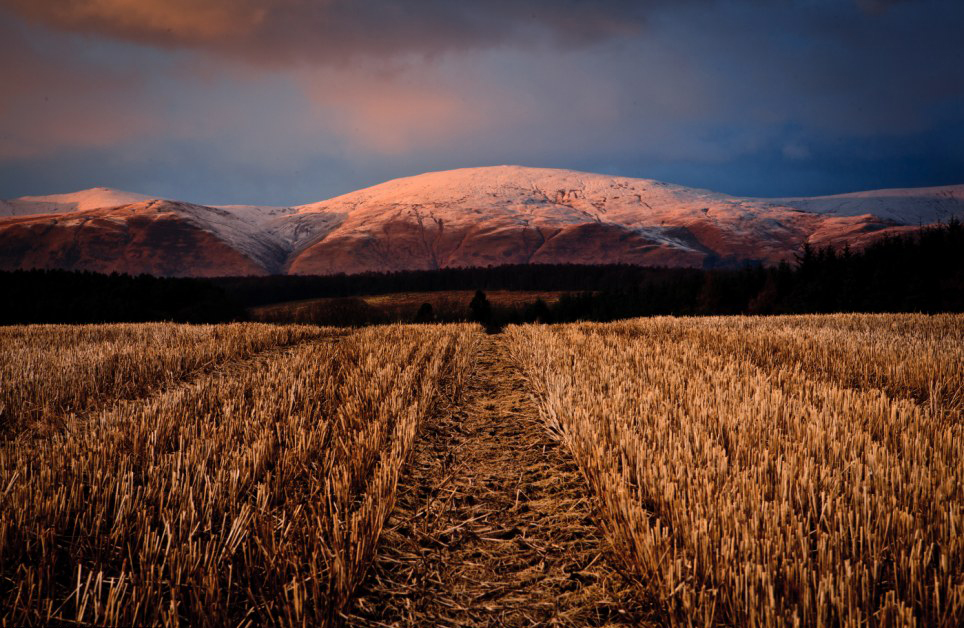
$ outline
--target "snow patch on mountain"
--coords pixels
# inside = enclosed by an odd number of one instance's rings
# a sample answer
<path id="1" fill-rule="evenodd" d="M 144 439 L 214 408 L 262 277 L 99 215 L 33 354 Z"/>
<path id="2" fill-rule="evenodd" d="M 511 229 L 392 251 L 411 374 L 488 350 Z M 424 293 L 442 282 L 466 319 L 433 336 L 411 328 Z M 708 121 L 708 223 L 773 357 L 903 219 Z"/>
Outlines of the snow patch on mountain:
<path id="1" fill-rule="evenodd" d="M 196 226 L 210 233 L 233 248 L 256 262 L 270 273 L 280 272 L 289 251 L 287 243 L 265 227 L 266 222 L 270 219 L 270 212 L 259 206 L 246 206 L 240 211 L 236 208 L 199 205 L 173 201 L 150 201 L 147 205 L 153 205 L 162 210 L 173 211 Z"/>
<path id="2" fill-rule="evenodd" d="M 916 226 L 948 221 L 953 218 L 964 218 L 964 185 L 927 188 L 895 189 L 878 190 L 826 196 L 803 198 L 765 199 L 771 202 L 808 212 L 841 216 L 857 216 L 869 214 L 899 224 Z"/>
<path id="3" fill-rule="evenodd" d="M 155 197 L 104 187 L 97 187 L 72 193 L 38 196 L 25 196 L 10 200 L 0 201 L 0 216 L 21 216 L 26 215 L 63 213 L 110 207 L 116 207 L 151 200 Z"/>
<path id="4" fill-rule="evenodd" d="M 275 219 L 279 217 L 290 215 L 296 211 L 295 207 L 285 206 L 243 205 L 213 205 L 214 208 L 224 210 L 234 215 L 239 219 L 249 223 L 263 226 Z"/>

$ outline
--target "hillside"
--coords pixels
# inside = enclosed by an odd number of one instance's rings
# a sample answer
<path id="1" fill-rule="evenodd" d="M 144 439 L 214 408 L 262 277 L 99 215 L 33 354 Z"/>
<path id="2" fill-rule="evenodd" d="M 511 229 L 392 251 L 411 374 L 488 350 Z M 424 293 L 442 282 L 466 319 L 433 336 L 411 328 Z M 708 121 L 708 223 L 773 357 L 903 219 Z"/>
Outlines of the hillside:
<path id="1" fill-rule="evenodd" d="M 655 181 L 552 169 L 500 166 L 435 172 L 394 180 L 317 203 L 294 207 L 270 207 L 255 205 L 209 206 L 163 200 L 101 187 L 72 194 L 22 198 L 0 203 L 0 269 L 37 267 L 197 276 L 277 274 L 332 274 L 515 264 L 626 264 L 678 267 L 738 266 L 746 262 L 772 264 L 792 257 L 806 242 L 816 246 L 849 244 L 858 248 L 882 236 L 964 215 L 964 186 L 863 192 L 827 197 L 772 199 L 743 198 Z"/>
<path id="2" fill-rule="evenodd" d="M 161 276 L 210 276 L 267 274 L 277 268 L 284 256 L 284 245 L 248 221 L 242 220 L 227 210 L 163 200 L 148 200 L 114 207 L 91 209 L 62 209 L 56 213 L 21 215 L 0 219 L 0 270 L 40 268 L 136 274 L 145 273 Z"/>
<path id="3" fill-rule="evenodd" d="M 7 201 L 0 200 L 0 217 L 39 214 L 52 214 L 115 207 L 150 200 L 150 196 L 103 187 L 98 187 L 72 193 L 41 196 L 26 196 Z"/>

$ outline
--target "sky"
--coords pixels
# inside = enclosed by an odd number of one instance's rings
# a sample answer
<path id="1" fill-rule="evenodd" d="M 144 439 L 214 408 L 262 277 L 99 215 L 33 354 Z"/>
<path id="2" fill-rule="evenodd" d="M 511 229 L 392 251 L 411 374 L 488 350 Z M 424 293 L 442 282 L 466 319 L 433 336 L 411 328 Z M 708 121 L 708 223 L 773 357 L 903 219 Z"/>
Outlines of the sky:
<path id="1" fill-rule="evenodd" d="M 561 168 L 656 179 L 743 196 L 805 196 L 880 188 L 964 184 L 964 0 L 201 0 L 0 0 L 0 198 L 67 192 L 99 185 L 199 203 L 297 204 L 316 201 L 398 177 L 451 168 L 507 164 Z"/>

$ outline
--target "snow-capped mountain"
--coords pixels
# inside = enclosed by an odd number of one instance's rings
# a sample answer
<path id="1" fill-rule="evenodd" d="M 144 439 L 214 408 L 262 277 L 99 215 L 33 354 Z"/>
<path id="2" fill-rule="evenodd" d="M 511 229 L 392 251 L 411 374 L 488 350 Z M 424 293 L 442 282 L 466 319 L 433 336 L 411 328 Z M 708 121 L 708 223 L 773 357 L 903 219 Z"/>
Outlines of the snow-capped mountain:
<path id="1" fill-rule="evenodd" d="M 951 218 L 959 216 L 964 205 L 964 185 L 939 187 L 904 189 L 888 189 L 828 196 L 804 198 L 770 199 L 770 202 L 777 203 L 805 211 L 840 216 L 854 216 L 868 214 L 902 224 L 923 225 L 938 222 L 946 222 Z"/>
<path id="2" fill-rule="evenodd" d="M 0 268 L 61 268 L 110 272 L 146 273 L 177 276 L 202 276 L 264 274 L 281 271 L 289 250 L 288 245 L 266 228 L 267 221 L 291 211 L 287 208 L 252 206 L 234 206 L 216 207 L 152 198 L 148 196 L 104 188 L 96 188 L 75 193 L 38 197 L 24 197 L 0 203 Z"/>
<path id="3" fill-rule="evenodd" d="M 331 199 L 297 207 L 269 207 L 253 205 L 209 206 L 159 199 L 102 188 L 64 195 L 29 197 L 0 202 L 0 268 L 50 267 L 197 276 L 279 273 L 321 274 L 525 263 L 623 263 L 672 266 L 711 266 L 755 261 L 774 263 L 791 257 L 807 242 L 818 246 L 847 243 L 859 247 L 869 240 L 964 214 L 964 186 L 864 192 L 827 197 L 771 199 L 743 198 L 655 181 L 562 170 L 499 166 L 435 172 L 390 181 Z"/>
<path id="4" fill-rule="evenodd" d="M 501 166 L 436 172 L 394 180 L 322 202 L 300 207 L 288 220 L 302 220 L 318 214 L 332 218 L 313 234 L 294 241 L 287 269 L 293 273 L 322 273 L 516 263 L 628 263 L 648 265 L 701 266 L 756 260 L 772 264 L 789 257 L 806 242 L 818 245 L 852 242 L 857 247 L 871 237 L 964 214 L 964 187 L 876 192 L 812 199 L 781 200 L 742 198 L 645 179 L 626 178 L 562 170 Z"/>
<path id="5" fill-rule="evenodd" d="M 72 193 L 41 196 L 26 196 L 7 201 L 0 200 L 0 217 L 39 214 L 46 214 L 63 213 L 119 206 L 143 201 L 152 200 L 150 196 L 104 187 L 98 187 Z"/>

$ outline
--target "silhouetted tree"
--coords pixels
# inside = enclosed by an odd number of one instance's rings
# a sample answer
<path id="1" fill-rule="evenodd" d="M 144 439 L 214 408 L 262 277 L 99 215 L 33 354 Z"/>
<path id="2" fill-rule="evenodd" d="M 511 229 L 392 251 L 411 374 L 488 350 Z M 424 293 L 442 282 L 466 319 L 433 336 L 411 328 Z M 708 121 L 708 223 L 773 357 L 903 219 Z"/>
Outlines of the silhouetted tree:
<path id="1" fill-rule="evenodd" d="M 552 312 L 546 303 L 542 298 L 539 298 L 527 309 L 525 317 L 527 322 L 547 323 L 551 323 L 553 320 Z"/>
<path id="2" fill-rule="evenodd" d="M 483 324 L 487 324 L 491 319 L 492 310 L 491 305 L 485 294 L 482 290 L 477 290 L 473 298 L 469 304 L 470 317 L 472 321 Z"/>
<path id="3" fill-rule="evenodd" d="M 417 312 L 414 321 L 416 323 L 428 323 L 434 321 L 435 317 L 432 305 L 427 302 L 422 303 Z"/>

